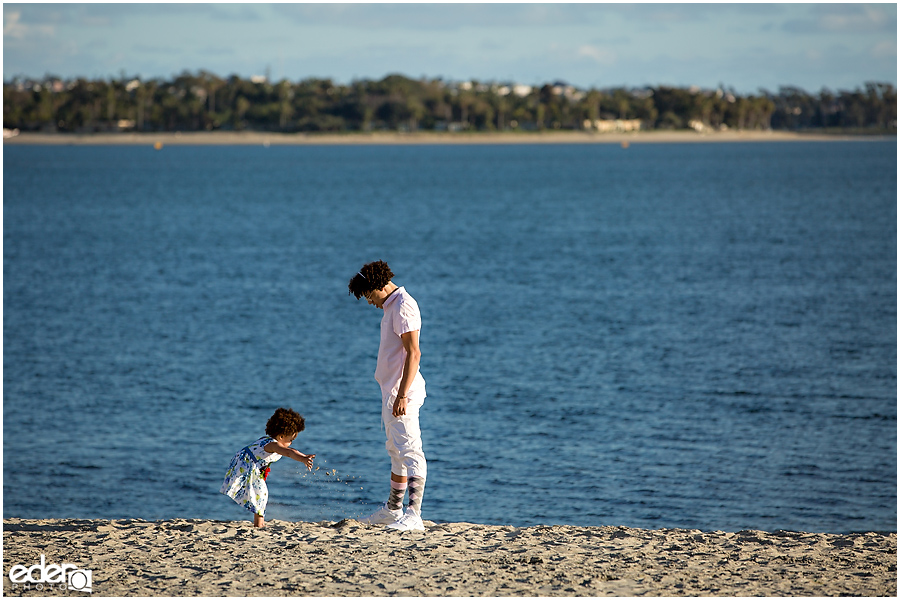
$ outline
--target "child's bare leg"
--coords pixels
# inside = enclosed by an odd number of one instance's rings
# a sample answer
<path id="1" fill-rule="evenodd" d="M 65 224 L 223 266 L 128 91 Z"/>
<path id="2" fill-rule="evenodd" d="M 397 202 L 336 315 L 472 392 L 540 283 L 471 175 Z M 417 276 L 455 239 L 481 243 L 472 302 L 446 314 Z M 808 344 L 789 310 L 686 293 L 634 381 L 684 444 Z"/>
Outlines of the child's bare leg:
<path id="1" fill-rule="evenodd" d="M 263 515 L 258 514 L 254 514 L 254 518 L 253 523 L 254 527 L 264 528 L 265 526 L 264 519 Z"/>

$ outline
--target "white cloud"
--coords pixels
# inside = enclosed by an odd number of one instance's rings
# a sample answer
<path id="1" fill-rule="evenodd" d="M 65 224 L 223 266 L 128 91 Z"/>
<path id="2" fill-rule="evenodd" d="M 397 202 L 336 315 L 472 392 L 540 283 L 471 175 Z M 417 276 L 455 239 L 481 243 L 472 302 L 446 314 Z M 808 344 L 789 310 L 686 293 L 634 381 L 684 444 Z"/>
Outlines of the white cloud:
<path id="1" fill-rule="evenodd" d="M 789 20 L 784 23 L 784 30 L 795 33 L 825 33 L 829 34 L 840 33 L 850 34 L 885 33 L 896 31 L 897 23 L 896 13 L 891 11 L 887 5 L 861 5 L 828 4 L 814 6 L 811 11 L 812 17 Z"/>
<path id="2" fill-rule="evenodd" d="M 5 11 L 3 32 L 4 40 L 10 39 L 20 41 L 34 37 L 50 37 L 54 35 L 56 29 L 51 25 L 29 25 L 21 22 L 22 15 L 21 11 Z"/>
<path id="3" fill-rule="evenodd" d="M 896 58 L 897 54 L 897 43 L 895 39 L 894 41 L 884 41 L 877 44 L 871 49 L 870 53 L 873 58 L 879 59 L 892 58 L 890 57 Z"/>
<path id="4" fill-rule="evenodd" d="M 22 39 L 25 34 L 25 27 L 20 22 L 21 16 L 21 12 L 17 11 L 12 11 L 8 13 L 4 13 L 4 27 L 3 32 L 4 38 L 13 37 L 11 38 Z"/>
<path id="5" fill-rule="evenodd" d="M 578 50 L 578 56 L 588 58 L 602 65 L 614 65 L 617 61 L 617 54 L 613 51 L 590 45 L 582 45 Z"/>
<path id="6" fill-rule="evenodd" d="M 854 32 L 871 32 L 883 30 L 885 26 L 889 25 L 891 21 L 890 17 L 880 8 L 868 6 L 863 6 L 861 12 L 854 14 L 836 14 L 824 15 L 821 21 L 824 29 L 837 32 L 841 31 Z"/>

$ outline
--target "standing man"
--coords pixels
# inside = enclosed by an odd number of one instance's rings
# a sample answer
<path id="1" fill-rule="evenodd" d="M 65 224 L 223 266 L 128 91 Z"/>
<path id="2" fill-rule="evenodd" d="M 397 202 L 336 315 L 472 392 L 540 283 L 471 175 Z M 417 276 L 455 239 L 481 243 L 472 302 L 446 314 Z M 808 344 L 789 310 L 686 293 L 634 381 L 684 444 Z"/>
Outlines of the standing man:
<path id="1" fill-rule="evenodd" d="M 377 261 L 365 264 L 349 283 L 349 292 L 357 298 L 365 297 L 369 304 L 385 311 L 381 323 L 381 335 L 375 377 L 381 388 L 382 396 L 382 417 L 387 439 L 386 445 L 391 461 L 391 486 L 388 500 L 382 508 L 360 521 L 369 524 L 382 524 L 401 531 L 417 530 L 425 531 L 421 515 L 421 506 L 427 472 L 419 424 L 419 411 L 426 397 L 425 381 L 419 371 L 421 352 L 419 346 L 419 332 L 421 328 L 421 317 L 417 303 L 405 290 L 392 282 L 393 273 L 385 262 Z M 403 512 L 403 497 L 408 488 L 409 494 L 409 507 Z"/>

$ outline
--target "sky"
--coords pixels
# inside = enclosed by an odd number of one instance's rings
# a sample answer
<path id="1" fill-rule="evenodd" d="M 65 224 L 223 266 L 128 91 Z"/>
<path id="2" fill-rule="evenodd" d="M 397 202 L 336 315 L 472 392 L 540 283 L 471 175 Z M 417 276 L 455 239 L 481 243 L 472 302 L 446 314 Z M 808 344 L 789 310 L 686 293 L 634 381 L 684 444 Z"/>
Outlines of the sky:
<path id="1" fill-rule="evenodd" d="M 56 76 L 67 79 L 171 78 L 183 72 L 207 71 L 222 77 L 268 75 L 272 81 L 326 78 L 342 84 L 361 79 L 378 80 L 390 74 L 449 81 L 513 82 L 534 85 L 562 81 L 582 89 L 655 86 L 731 88 L 742 94 L 793 86 L 812 92 L 856 89 L 871 81 L 897 84 L 897 4 L 740 4 L 546 3 L 256 4 L 108 3 L 3 4 L 3 78 Z"/>

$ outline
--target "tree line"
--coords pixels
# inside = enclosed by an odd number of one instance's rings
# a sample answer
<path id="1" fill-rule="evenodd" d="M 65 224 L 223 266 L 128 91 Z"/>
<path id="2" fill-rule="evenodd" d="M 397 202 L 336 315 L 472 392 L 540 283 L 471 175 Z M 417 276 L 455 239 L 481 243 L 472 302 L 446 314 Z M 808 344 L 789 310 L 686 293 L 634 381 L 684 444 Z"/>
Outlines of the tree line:
<path id="1" fill-rule="evenodd" d="M 197 73 L 185 72 L 169 80 L 132 78 L 64 80 L 49 76 L 40 81 L 17 78 L 4 83 L 3 128 L 51 132 L 248 130 L 282 132 L 437 131 L 574 130 L 623 127 L 647 129 L 746 130 L 849 129 L 896 133 L 897 115 L 896 89 L 889 83 L 868 83 L 854 90 L 808 92 L 795 87 L 781 87 L 776 94 L 761 90 L 758 94 L 740 95 L 733 90 L 666 87 L 628 88 L 580 90 L 561 82 L 532 86 L 486 82 L 446 82 L 440 79 L 411 79 L 402 75 L 390 75 L 380 80 L 357 80 L 345 85 L 326 79 L 270 82 L 266 77 L 220 77 L 202 70 Z"/>

